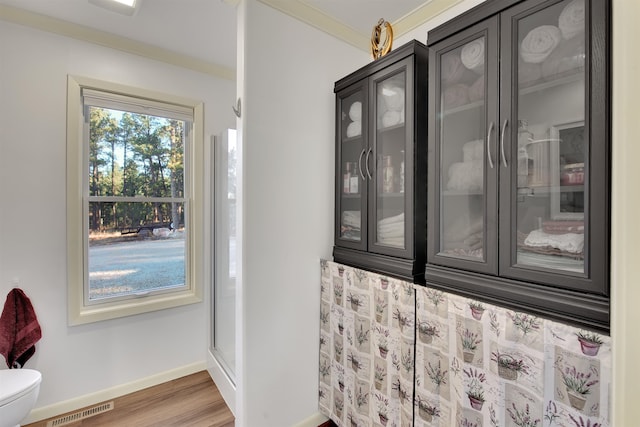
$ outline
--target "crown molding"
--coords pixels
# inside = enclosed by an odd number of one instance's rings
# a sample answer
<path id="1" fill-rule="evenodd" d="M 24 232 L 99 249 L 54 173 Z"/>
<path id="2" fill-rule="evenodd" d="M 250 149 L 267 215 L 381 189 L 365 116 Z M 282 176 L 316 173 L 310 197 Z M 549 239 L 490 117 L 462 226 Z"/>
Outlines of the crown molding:
<path id="1" fill-rule="evenodd" d="M 304 0 L 259 0 L 260 2 L 280 11 L 294 18 L 306 23 L 347 43 L 366 52 L 371 52 L 371 37 L 369 33 L 365 34 L 346 25 L 308 3 Z M 394 35 L 397 38 L 423 24 L 448 9 L 464 0 L 427 0 L 424 4 L 392 23 Z"/>
<path id="2" fill-rule="evenodd" d="M 166 49 L 112 34 L 107 32 L 96 30 L 92 28 L 13 7 L 0 5 L 0 19 L 9 22 L 30 27 L 40 30 L 65 36 L 144 57 L 228 80 L 235 80 L 235 70 Z"/>
<path id="3" fill-rule="evenodd" d="M 306 23 L 353 46 L 368 52 L 370 49 L 370 35 L 364 35 L 356 30 L 340 22 L 331 16 L 301 0 L 257 0 L 262 3 L 269 6 L 298 20 Z"/>

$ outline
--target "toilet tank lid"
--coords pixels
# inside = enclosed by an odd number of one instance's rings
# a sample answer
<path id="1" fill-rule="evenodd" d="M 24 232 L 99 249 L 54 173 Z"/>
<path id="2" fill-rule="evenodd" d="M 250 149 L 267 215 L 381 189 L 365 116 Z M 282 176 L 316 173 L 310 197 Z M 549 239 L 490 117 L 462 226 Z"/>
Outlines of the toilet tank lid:
<path id="1" fill-rule="evenodd" d="M 35 387 L 41 382 L 41 373 L 38 371 L 30 369 L 5 369 L 0 371 L 0 407 L 10 401 L 14 400 Z"/>

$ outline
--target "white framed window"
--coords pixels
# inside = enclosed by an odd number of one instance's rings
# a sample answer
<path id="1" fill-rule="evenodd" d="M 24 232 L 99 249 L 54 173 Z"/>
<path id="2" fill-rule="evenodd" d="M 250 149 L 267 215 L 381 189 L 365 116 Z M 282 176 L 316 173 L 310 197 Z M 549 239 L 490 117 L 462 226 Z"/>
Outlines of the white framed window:
<path id="1" fill-rule="evenodd" d="M 68 76 L 67 110 L 67 233 L 69 325 L 82 324 L 163 309 L 202 301 L 203 239 L 202 187 L 203 177 L 203 107 L 201 102 L 165 94 L 77 76 Z"/>

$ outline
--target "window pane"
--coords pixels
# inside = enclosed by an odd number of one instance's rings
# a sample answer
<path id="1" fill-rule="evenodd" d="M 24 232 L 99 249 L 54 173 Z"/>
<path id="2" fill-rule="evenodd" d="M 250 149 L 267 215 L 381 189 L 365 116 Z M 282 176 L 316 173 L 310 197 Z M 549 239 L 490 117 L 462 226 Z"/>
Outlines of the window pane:
<path id="1" fill-rule="evenodd" d="M 90 112 L 88 185 L 90 196 L 136 196 L 159 197 L 184 197 L 184 146 L 185 122 L 157 117 L 95 107 L 91 107 Z"/>
<path id="2" fill-rule="evenodd" d="M 119 203 L 89 202 L 89 300 L 94 301 L 100 299 L 166 289 L 171 289 L 185 285 L 185 248 L 184 203 L 118 202 Z"/>

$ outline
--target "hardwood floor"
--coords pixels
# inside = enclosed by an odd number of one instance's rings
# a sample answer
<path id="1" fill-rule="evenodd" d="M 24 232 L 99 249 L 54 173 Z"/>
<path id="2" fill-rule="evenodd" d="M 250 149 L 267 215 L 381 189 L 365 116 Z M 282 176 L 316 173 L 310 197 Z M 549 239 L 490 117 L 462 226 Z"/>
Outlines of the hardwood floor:
<path id="1" fill-rule="evenodd" d="M 101 427 L 105 426 L 136 427 L 234 427 L 234 416 L 225 403 L 218 389 L 205 370 L 197 373 L 114 399 L 114 409 L 86 418 L 66 424 L 58 423 L 54 425 L 71 427 L 82 426 Z M 46 427 L 48 421 L 56 419 L 83 411 L 79 410 L 71 413 L 30 424 L 23 427 Z"/>

